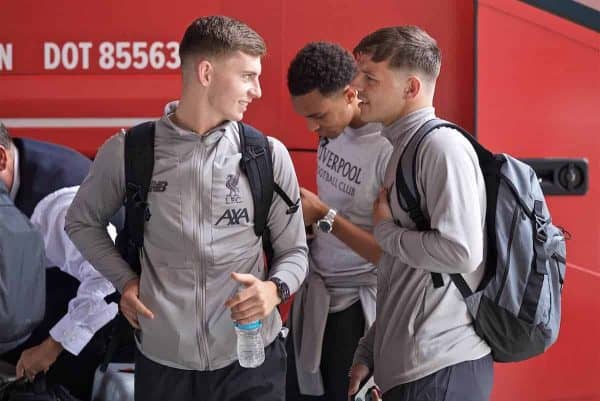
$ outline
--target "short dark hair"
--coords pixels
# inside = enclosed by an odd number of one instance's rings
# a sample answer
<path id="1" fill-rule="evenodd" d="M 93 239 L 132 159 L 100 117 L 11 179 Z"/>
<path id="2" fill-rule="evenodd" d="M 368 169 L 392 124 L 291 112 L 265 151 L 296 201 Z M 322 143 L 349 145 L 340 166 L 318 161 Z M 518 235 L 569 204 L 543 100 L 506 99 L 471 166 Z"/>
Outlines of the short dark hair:
<path id="1" fill-rule="evenodd" d="M 395 68 L 406 67 L 423 73 L 428 77 L 434 81 L 439 75 L 441 64 L 441 52 L 437 45 L 437 41 L 423 30 L 416 26 L 397 26 L 382 28 L 372 33 L 363 38 L 353 51 L 356 56 L 363 54 L 371 56 L 372 61 L 376 62 L 389 61 L 390 67 Z"/>
<path id="2" fill-rule="evenodd" d="M 7 149 L 11 149 L 13 145 L 13 142 L 8 130 L 4 124 L 0 122 L 0 146 L 2 146 L 6 148 Z"/>
<path id="3" fill-rule="evenodd" d="M 263 56 L 266 52 L 266 46 L 262 37 L 256 32 L 244 23 L 235 19 L 225 16 L 207 16 L 196 19 L 186 30 L 179 46 L 179 55 L 183 66 L 185 60 L 191 56 L 201 56 L 208 57 L 219 56 L 238 51 L 254 56 Z"/>
<path id="4" fill-rule="evenodd" d="M 289 91 L 292 96 L 300 96 L 308 93 L 316 89 L 324 96 L 330 95 L 350 84 L 357 73 L 357 66 L 352 54 L 337 44 L 326 42 L 313 42 L 308 44 L 300 50 L 292 61 L 289 67 L 287 77 L 287 82 Z"/>

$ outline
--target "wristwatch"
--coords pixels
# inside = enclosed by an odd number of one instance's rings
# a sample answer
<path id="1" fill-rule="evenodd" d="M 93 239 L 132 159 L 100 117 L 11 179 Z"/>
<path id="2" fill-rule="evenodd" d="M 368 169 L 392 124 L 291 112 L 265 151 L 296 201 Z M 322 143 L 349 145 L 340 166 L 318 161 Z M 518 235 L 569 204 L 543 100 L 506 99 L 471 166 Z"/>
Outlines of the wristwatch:
<path id="1" fill-rule="evenodd" d="M 290 291 L 288 285 L 277 277 L 272 277 L 268 279 L 275 284 L 277 288 L 278 295 L 280 298 L 282 303 L 287 301 L 290 297 Z"/>
<path id="2" fill-rule="evenodd" d="M 333 229 L 333 226 L 334 220 L 338 212 L 334 209 L 329 209 L 329 210 L 325 216 L 317 221 L 316 223 L 317 227 L 321 232 L 326 233 L 331 233 Z"/>

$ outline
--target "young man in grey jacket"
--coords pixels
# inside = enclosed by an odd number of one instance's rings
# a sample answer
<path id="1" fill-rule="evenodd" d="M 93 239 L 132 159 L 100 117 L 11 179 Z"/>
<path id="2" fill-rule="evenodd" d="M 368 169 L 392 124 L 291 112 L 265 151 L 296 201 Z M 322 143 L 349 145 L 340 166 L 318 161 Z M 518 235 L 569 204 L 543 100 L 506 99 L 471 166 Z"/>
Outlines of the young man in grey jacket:
<path id="1" fill-rule="evenodd" d="M 474 149 L 460 133 L 450 128 L 437 129 L 424 139 L 418 150 L 416 164 L 416 180 L 422 209 L 431 222 L 431 230 L 418 232 L 415 224 L 399 204 L 396 193 L 395 180 L 399 158 L 410 139 L 422 124 L 436 116 L 432 106 L 436 80 L 440 72 L 441 55 L 435 40 L 419 28 L 411 26 L 400 26 L 381 29 L 363 38 L 354 50 L 360 71 L 354 82 L 359 91 L 361 119 L 382 122 L 385 127 L 382 133 L 395 146 L 386 174 L 384 187 L 374 205 L 374 234 L 383 251 L 378 268 L 377 320 L 358 346 L 355 356 L 349 393 L 355 392 L 361 379 L 371 371 L 382 391 L 384 400 L 432 400 L 481 401 L 489 399 L 493 378 L 492 360 L 489 347 L 476 333 L 462 296 L 449 277 L 453 273 L 462 273 L 471 287 L 475 288 L 481 280 L 484 268 L 485 242 L 484 227 L 486 208 L 485 185 Z M 441 273 L 444 285 L 440 288 L 434 288 L 431 272 Z"/>
<path id="2" fill-rule="evenodd" d="M 356 61 L 348 51 L 336 44 L 316 41 L 307 45 L 296 54 L 288 70 L 288 86 L 294 110 L 306 120 L 309 129 L 320 137 L 317 158 L 317 195 L 301 187 L 303 213 L 305 225 L 316 225 L 315 237 L 310 244 L 309 276 L 295 298 L 291 315 L 292 341 L 288 340 L 288 362 L 287 401 L 345 401 L 347 397 L 348 373 L 358 341 L 375 319 L 377 276 L 376 265 L 382 251 L 372 235 L 372 205 L 383 183 L 385 171 L 392 149 L 391 145 L 380 133 L 382 125 L 362 122 L 356 90 L 349 85 L 357 72 Z"/>
<path id="3" fill-rule="evenodd" d="M 305 277 L 307 266 L 307 248 L 301 212 L 287 214 L 288 207 L 279 196 L 274 195 L 267 222 L 275 255 L 269 273 L 265 271 L 261 241 L 253 231 L 254 207 L 248 180 L 240 168 L 240 142 L 237 123 L 253 100 L 260 98 L 261 57 L 266 51 L 263 39 L 248 26 L 229 17 L 200 17 L 189 26 L 180 44 L 183 88 L 180 100 L 167 105 L 164 116 L 155 123 L 155 157 L 152 181 L 164 184 L 151 187 L 148 196 L 151 219 L 145 223 L 144 249 L 141 255 L 142 273 L 139 278 L 121 257 L 102 229 L 107 218 L 122 204 L 126 189 L 124 173 L 124 134 L 118 133 L 103 145 L 67 216 L 66 230 L 80 250 L 122 293 L 121 310 L 132 325 L 137 328 L 138 356 L 136 362 L 135 399 L 139 401 L 166 400 L 284 400 L 286 352 L 280 334 L 281 320 L 275 306 L 299 288 Z M 261 320 L 266 359 L 259 368 L 243 369 L 237 361 L 234 321 L 245 324 Z M 299 199 L 299 188 L 289 154 L 279 141 L 269 137 L 275 182 L 293 199 Z M 230 196 L 233 184 L 236 197 Z"/>

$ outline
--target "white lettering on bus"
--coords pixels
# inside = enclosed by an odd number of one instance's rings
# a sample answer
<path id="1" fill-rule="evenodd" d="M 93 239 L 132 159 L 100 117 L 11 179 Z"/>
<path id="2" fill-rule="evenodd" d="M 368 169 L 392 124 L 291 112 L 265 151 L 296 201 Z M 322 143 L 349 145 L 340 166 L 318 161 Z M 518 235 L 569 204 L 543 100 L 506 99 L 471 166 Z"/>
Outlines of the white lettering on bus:
<path id="1" fill-rule="evenodd" d="M 114 43 L 106 41 L 101 43 L 98 48 L 100 54 L 98 62 L 99 67 L 104 70 L 114 70 L 112 69 L 127 70 L 133 68 L 137 70 L 141 70 L 149 67 L 155 70 L 160 70 L 165 68 L 172 69 L 177 69 L 180 65 L 180 59 L 178 54 L 179 46 L 178 42 L 171 41 L 166 43 L 157 41 L 151 43 L 138 41 L 134 42 L 124 42 L 120 41 Z"/>
<path id="2" fill-rule="evenodd" d="M 0 43 L 0 71 L 12 71 L 13 63 L 13 46 L 11 42 L 6 44 Z"/>
<path id="3" fill-rule="evenodd" d="M 79 68 L 86 70 L 90 69 L 90 59 L 89 54 L 93 44 L 90 42 L 67 42 L 60 46 L 59 44 L 52 42 L 44 42 L 44 70 L 55 70 L 61 66 L 67 70 L 73 70 Z"/>
<path id="4" fill-rule="evenodd" d="M 44 42 L 44 70 L 51 70 L 63 69 L 68 71 L 77 70 L 88 70 L 92 68 L 99 68 L 103 70 L 138 70 L 151 69 L 158 70 L 167 69 L 174 70 L 180 68 L 179 43 L 174 41 L 166 42 L 156 41 L 152 42 L 138 41 L 131 42 L 127 41 L 119 41 L 115 42 L 103 41 L 97 44 L 90 42 L 79 42 L 69 41 L 62 44 L 53 42 Z M 90 57 L 97 57 L 96 62 Z"/>

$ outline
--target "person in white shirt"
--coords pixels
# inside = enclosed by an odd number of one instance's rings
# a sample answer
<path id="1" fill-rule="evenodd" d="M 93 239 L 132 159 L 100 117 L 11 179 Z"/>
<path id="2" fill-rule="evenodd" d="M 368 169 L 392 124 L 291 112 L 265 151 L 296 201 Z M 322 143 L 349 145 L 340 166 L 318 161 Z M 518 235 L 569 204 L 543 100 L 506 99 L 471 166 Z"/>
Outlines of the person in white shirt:
<path id="1" fill-rule="evenodd" d="M 107 304 L 103 298 L 115 291 L 114 286 L 88 263 L 75 247 L 63 229 L 67 210 L 79 187 L 67 187 L 59 190 L 47 196 L 36 207 L 30 220 L 43 236 L 48 268 L 56 267 L 80 281 L 76 297 L 69 302 L 67 312 L 50 330 L 48 338 L 40 344 L 23 351 L 17 365 L 17 376 L 34 376 L 41 371 L 47 371 L 62 351 L 66 350 L 75 356 L 79 354 L 95 333 L 115 317 L 119 307 L 114 303 Z M 111 224 L 109 231 L 114 241 L 116 231 Z"/>

